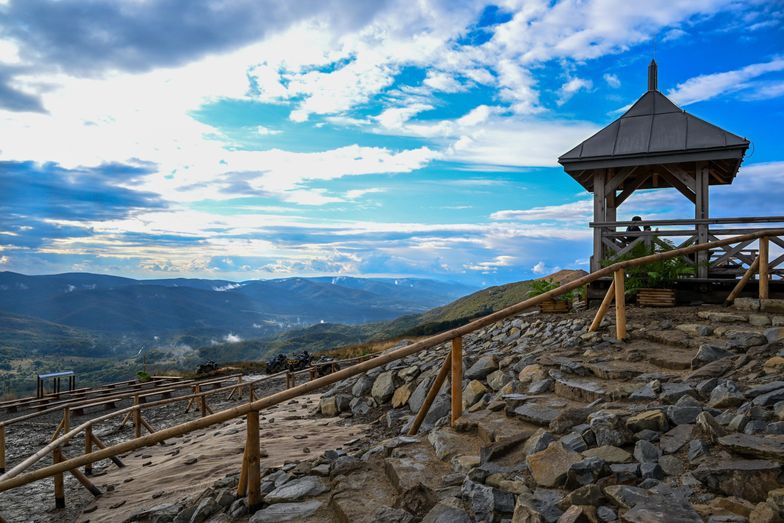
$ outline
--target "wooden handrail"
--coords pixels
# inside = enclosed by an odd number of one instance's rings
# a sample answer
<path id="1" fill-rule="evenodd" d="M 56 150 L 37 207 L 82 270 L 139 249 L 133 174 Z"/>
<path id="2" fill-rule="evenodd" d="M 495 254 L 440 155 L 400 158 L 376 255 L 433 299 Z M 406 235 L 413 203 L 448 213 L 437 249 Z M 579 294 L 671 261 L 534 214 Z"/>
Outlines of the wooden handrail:
<path id="1" fill-rule="evenodd" d="M 731 238 L 681 248 L 615 263 L 542 294 L 510 306 L 464 325 L 377 356 L 368 360 L 275 394 L 212 414 L 199 419 L 177 425 L 97 451 L 60 462 L 20 475 L 22 463 L 0 478 L 0 492 L 77 468 L 87 464 L 128 452 L 175 437 L 233 419 L 261 410 L 398 360 L 483 328 L 563 294 L 610 275 L 621 269 L 643 265 L 657 261 L 743 241 L 758 239 L 763 237 L 784 235 L 784 229 L 770 229 Z M 60 447 L 86 426 L 82 424 L 46 447 L 50 453 L 53 447 Z"/>
<path id="2" fill-rule="evenodd" d="M 749 217 L 727 218 L 689 219 L 650 220 L 634 221 L 589 222 L 589 226 L 593 228 L 604 227 L 640 225 L 640 224 L 654 226 L 687 225 L 705 224 L 709 225 L 714 224 L 731 224 L 754 223 L 784 223 L 784 216 L 771 216 L 769 217 Z"/>

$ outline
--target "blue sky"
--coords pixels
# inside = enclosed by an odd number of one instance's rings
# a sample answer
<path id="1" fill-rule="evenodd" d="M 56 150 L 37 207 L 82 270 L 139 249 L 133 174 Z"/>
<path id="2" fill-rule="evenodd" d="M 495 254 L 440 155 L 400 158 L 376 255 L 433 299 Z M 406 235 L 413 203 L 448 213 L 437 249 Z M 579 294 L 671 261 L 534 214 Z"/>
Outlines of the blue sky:
<path id="1" fill-rule="evenodd" d="M 660 90 L 689 112 L 753 141 L 735 184 L 712 191 L 714 216 L 784 215 L 784 152 L 779 142 L 784 111 L 784 3 L 779 1 L 675 0 L 637 4 L 619 0 L 478 2 L 425 0 L 418 2 L 151 0 L 145 2 L 0 0 L 0 269 L 29 273 L 85 271 L 154 278 L 187 276 L 243 280 L 301 275 L 418 276 L 488 285 L 530 278 L 561 268 L 586 268 L 591 245 L 589 196 L 556 164 L 557 157 L 614 119 L 646 90 L 647 65 L 656 49 Z M 636 194 L 619 209 L 619 217 L 691 217 L 689 203 L 674 192 L 661 191 Z"/>

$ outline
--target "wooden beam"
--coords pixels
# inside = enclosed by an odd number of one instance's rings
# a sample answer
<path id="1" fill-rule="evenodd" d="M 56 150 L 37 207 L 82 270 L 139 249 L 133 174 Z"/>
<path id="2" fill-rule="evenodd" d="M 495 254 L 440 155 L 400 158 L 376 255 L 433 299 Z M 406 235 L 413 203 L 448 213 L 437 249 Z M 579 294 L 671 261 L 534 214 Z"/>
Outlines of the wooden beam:
<path id="1" fill-rule="evenodd" d="M 456 424 L 458 419 L 462 414 L 462 368 L 463 364 L 462 357 L 462 337 L 457 337 L 452 340 L 451 359 L 451 424 L 453 428 Z"/>
<path id="2" fill-rule="evenodd" d="M 685 169 L 673 164 L 665 164 L 660 166 L 670 175 L 678 180 L 681 184 L 689 189 L 692 193 L 696 193 L 696 178 L 688 173 Z"/>
<path id="3" fill-rule="evenodd" d="M 451 368 L 451 353 L 446 355 L 446 357 L 418 413 L 408 432 L 409 437 L 416 435 L 434 400 L 442 386 Z"/>
<path id="4" fill-rule="evenodd" d="M 261 483 L 260 464 L 259 422 L 259 412 L 256 410 L 252 410 L 247 413 L 246 423 L 247 429 L 246 445 L 247 453 L 247 502 L 248 510 L 252 513 L 258 506 L 260 502 L 260 487 Z"/>
<path id="5" fill-rule="evenodd" d="M 622 267 L 614 272 L 614 283 L 616 314 L 616 338 L 620 341 L 625 339 L 627 334 L 626 327 L 625 300 L 625 272 Z"/>
<path id="6" fill-rule="evenodd" d="M 597 331 L 608 309 L 614 298 L 615 282 L 613 281 L 610 285 L 606 294 L 602 301 L 591 325 L 589 328 L 589 332 L 593 332 Z"/>
<path id="7" fill-rule="evenodd" d="M 247 489 L 248 457 L 248 446 L 246 443 L 243 453 L 242 463 L 241 468 L 240 475 L 237 488 L 237 497 L 245 497 L 247 493 Z"/>
<path id="8" fill-rule="evenodd" d="M 767 237 L 763 237 L 759 239 L 759 299 L 769 299 L 769 242 Z"/>
<path id="9" fill-rule="evenodd" d="M 677 178 L 670 173 L 662 173 L 661 176 L 666 180 L 677 190 L 694 204 L 696 204 L 697 200 L 697 196 L 690 188 L 685 185 Z"/>
<path id="10" fill-rule="evenodd" d="M 756 272 L 759 266 L 760 257 L 758 256 L 750 266 L 725 300 L 725 305 L 729 305 L 733 303 L 735 299 L 739 296 L 743 289 Z"/>
<path id="11" fill-rule="evenodd" d="M 623 191 L 617 196 L 615 200 L 616 206 L 620 206 L 629 196 L 641 186 L 643 185 L 646 180 L 650 177 L 650 173 L 641 173 L 636 176 L 627 184 L 625 182 Z"/>
<path id="12" fill-rule="evenodd" d="M 134 433 L 136 438 L 141 437 L 142 433 L 141 414 L 141 410 L 138 393 L 134 398 L 133 422 L 134 428 Z"/>
<path id="13" fill-rule="evenodd" d="M 707 220 L 709 216 L 709 166 L 707 162 L 702 161 L 696 163 L 695 186 L 696 199 L 695 206 L 695 219 L 700 220 Z M 709 257 L 709 253 L 703 250 L 698 252 L 696 257 L 697 267 L 697 277 L 703 279 L 708 277 L 709 269 L 708 265 Z M 709 230 L 707 224 L 698 224 L 696 228 L 698 244 L 703 244 L 709 242 Z"/>
<path id="14" fill-rule="evenodd" d="M 612 168 L 608 170 L 608 174 L 604 190 L 605 194 L 614 193 L 621 185 L 624 182 L 637 170 L 637 166 L 630 167 L 632 168 L 616 169 Z"/>
<path id="15" fill-rule="evenodd" d="M 93 443 L 100 449 L 106 449 L 107 445 L 96 435 L 93 432 L 92 437 Z M 124 468 L 125 466 L 124 462 L 121 461 L 121 459 L 115 456 L 109 456 L 109 459 L 119 468 Z M 91 461 L 87 463 L 92 463 Z"/>
<path id="16" fill-rule="evenodd" d="M 93 438 L 93 434 L 92 425 L 88 425 L 85 429 L 84 436 L 85 454 L 90 454 L 92 451 Z M 87 463 L 84 468 L 85 475 L 92 475 L 92 463 Z"/>
<path id="17" fill-rule="evenodd" d="M 606 172 L 599 171 L 594 174 L 594 222 L 606 221 L 606 211 L 605 184 Z M 595 271 L 600 269 L 603 256 L 602 235 L 605 229 L 599 228 L 594 228 L 594 244 L 593 255 L 591 259 L 591 271 Z"/>

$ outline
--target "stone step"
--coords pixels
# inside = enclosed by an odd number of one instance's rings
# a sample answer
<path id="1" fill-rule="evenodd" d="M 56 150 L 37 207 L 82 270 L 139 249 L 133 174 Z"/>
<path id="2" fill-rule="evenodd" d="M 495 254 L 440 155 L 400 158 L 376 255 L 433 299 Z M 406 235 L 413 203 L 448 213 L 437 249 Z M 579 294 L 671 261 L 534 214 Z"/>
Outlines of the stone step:
<path id="1" fill-rule="evenodd" d="M 555 381 L 554 386 L 554 394 L 562 398 L 585 403 L 589 403 L 598 400 L 616 400 L 625 399 L 633 391 L 639 388 L 640 384 L 628 381 L 606 380 L 595 378 L 575 378 L 563 376 L 559 376 L 554 373 L 551 375 Z"/>
<path id="2" fill-rule="evenodd" d="M 384 460 L 384 468 L 388 482 L 396 489 L 397 495 L 390 505 L 404 509 L 420 518 L 424 516 L 440 499 L 440 493 L 445 487 L 444 480 L 452 471 L 452 467 L 438 458 L 433 449 L 427 442 L 422 441 L 414 444 L 402 446 L 392 450 L 392 455 Z"/>
<path id="3" fill-rule="evenodd" d="M 691 363 L 698 349 L 694 348 L 688 348 L 647 341 L 636 341 L 631 348 L 641 356 L 642 360 L 652 365 L 661 369 L 676 370 L 687 370 L 691 369 Z"/>
<path id="4" fill-rule="evenodd" d="M 498 441 L 517 436 L 524 433 L 532 433 L 540 427 L 515 417 L 511 417 L 502 411 L 496 412 L 484 409 L 479 411 L 465 414 L 460 418 L 459 423 L 458 430 L 475 433 L 482 444 L 486 445 Z"/>
<path id="5" fill-rule="evenodd" d="M 642 374 L 649 373 L 660 369 L 653 367 L 650 363 L 642 362 L 627 361 L 619 359 L 586 364 L 586 366 L 595 377 L 607 380 L 627 380 L 632 379 Z"/>
<path id="6" fill-rule="evenodd" d="M 361 521 L 377 521 L 376 513 L 379 509 L 390 508 L 394 505 L 397 492 L 393 485 L 389 482 L 384 471 L 383 462 L 369 464 L 340 478 L 333 488 L 329 506 L 334 512 L 336 520 L 342 523 L 347 523 Z"/>

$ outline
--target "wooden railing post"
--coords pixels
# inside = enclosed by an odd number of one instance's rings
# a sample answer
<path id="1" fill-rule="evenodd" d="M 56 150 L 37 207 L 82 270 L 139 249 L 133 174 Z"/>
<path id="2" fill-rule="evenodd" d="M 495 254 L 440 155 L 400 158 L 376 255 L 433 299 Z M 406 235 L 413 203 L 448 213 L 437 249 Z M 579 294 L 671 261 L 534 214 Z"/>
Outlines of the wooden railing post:
<path id="1" fill-rule="evenodd" d="M 63 472 L 55 473 L 54 475 L 55 504 L 56 508 L 60 509 L 65 507 L 64 486 L 64 481 Z M 53 463 L 57 464 L 63 461 L 62 450 L 60 446 L 53 448 Z"/>
<path id="2" fill-rule="evenodd" d="M 141 437 L 142 428 L 141 417 L 141 408 L 139 400 L 139 396 L 137 393 L 134 397 L 134 406 L 133 415 L 134 433 L 136 438 Z"/>
<path id="3" fill-rule="evenodd" d="M 462 337 L 457 337 L 452 340 L 451 359 L 451 424 L 454 428 L 458 419 L 462 414 Z"/>
<path id="4" fill-rule="evenodd" d="M 200 404 L 201 416 L 204 417 L 207 415 L 208 408 L 206 400 L 206 395 L 202 393 L 200 385 L 198 389 L 199 390 L 200 398 Z"/>
<path id="5" fill-rule="evenodd" d="M 614 272 L 616 319 L 616 338 L 619 340 L 624 340 L 627 334 L 626 327 L 625 294 L 625 272 L 622 267 Z"/>
<path id="6" fill-rule="evenodd" d="M 259 412 L 256 410 L 250 410 L 247 415 L 246 457 L 247 461 L 247 504 L 249 511 L 253 511 L 259 504 L 261 478 L 260 469 L 259 417 Z"/>
<path id="7" fill-rule="evenodd" d="M 6 430 L 5 425 L 0 425 L 0 474 L 5 473 L 6 463 L 5 452 L 6 454 L 6 444 L 5 440 Z"/>
<path id="8" fill-rule="evenodd" d="M 93 436 L 92 431 L 92 425 L 88 425 L 85 429 L 84 434 L 85 454 L 90 454 L 92 451 Z M 84 468 L 84 473 L 88 476 L 92 474 L 92 463 L 87 463 Z"/>
<path id="9" fill-rule="evenodd" d="M 757 271 L 760 263 L 760 258 L 758 255 L 753 262 L 733 289 L 725 301 L 725 305 L 730 305 L 740 294 L 746 285 Z"/>
<path id="10" fill-rule="evenodd" d="M 613 281 L 610 285 L 607 292 L 600 305 L 598 309 L 594 319 L 589 329 L 589 332 L 595 332 L 600 326 L 602 321 L 605 316 L 608 309 L 613 300 L 614 296 L 615 288 L 615 282 Z"/>
<path id="11" fill-rule="evenodd" d="M 410 436 L 416 435 L 435 398 L 442 386 L 451 368 L 451 353 L 446 356 L 445 360 L 428 393 L 413 423 L 408 432 Z"/>
<path id="12" fill-rule="evenodd" d="M 759 299 L 769 299 L 769 241 L 768 237 L 760 237 L 759 242 Z"/>

